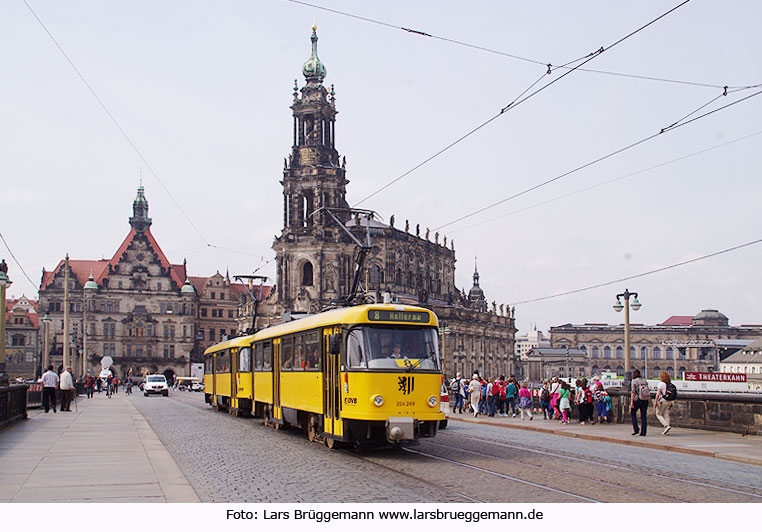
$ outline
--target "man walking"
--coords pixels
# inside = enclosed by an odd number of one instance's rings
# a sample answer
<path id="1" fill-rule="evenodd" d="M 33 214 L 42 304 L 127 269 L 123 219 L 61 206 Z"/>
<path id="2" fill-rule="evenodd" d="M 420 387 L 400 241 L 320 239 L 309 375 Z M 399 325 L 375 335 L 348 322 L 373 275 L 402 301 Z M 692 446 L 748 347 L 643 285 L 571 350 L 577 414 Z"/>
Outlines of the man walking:
<path id="1" fill-rule="evenodd" d="M 51 405 L 54 413 L 56 412 L 56 388 L 59 382 L 59 377 L 53 370 L 53 365 L 51 364 L 47 366 L 47 371 L 42 375 L 41 380 L 43 385 L 42 398 L 42 404 L 46 413 L 48 413 Z"/>
<path id="2" fill-rule="evenodd" d="M 457 412 L 462 414 L 463 406 L 463 401 L 464 397 L 461 393 L 462 383 L 462 374 L 458 371 L 455 378 L 453 378 L 450 384 L 450 394 L 454 401 L 453 413 Z"/>
<path id="3" fill-rule="evenodd" d="M 70 412 L 70 407 L 74 386 L 73 379 L 71 373 L 71 367 L 66 367 L 65 371 L 61 373 L 60 378 L 61 404 L 61 411 Z"/>
<path id="4" fill-rule="evenodd" d="M 632 435 L 646 436 L 647 426 L 647 411 L 650 399 L 650 393 L 647 381 L 642 378 L 639 369 L 633 371 L 633 379 L 631 385 L 631 399 L 630 410 L 633 429 Z M 641 421 L 641 427 L 638 426 L 638 413 L 640 413 Z"/>

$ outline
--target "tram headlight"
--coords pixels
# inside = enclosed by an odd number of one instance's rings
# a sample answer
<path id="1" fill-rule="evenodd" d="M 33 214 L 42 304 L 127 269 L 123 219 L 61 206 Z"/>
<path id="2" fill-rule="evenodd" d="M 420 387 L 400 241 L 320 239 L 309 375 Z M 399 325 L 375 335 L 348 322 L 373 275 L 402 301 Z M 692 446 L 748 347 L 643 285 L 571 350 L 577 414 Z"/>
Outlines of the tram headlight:
<path id="1" fill-rule="evenodd" d="M 428 404 L 430 407 L 434 407 L 437 406 L 438 402 L 438 399 L 434 396 L 430 396 L 428 399 Z"/>
<path id="2" fill-rule="evenodd" d="M 384 400 L 382 396 L 380 395 L 375 395 L 373 398 L 373 404 L 378 407 L 380 407 L 384 404 Z"/>

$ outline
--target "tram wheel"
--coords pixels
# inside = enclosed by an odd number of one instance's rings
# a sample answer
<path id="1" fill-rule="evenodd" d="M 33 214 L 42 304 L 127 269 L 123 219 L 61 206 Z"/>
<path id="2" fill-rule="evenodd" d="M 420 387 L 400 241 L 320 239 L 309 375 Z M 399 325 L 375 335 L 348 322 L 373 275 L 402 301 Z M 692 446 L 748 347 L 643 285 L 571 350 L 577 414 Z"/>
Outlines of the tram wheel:
<path id="1" fill-rule="evenodd" d="M 336 449 L 339 447 L 339 442 L 334 439 L 335 438 L 325 437 L 324 440 L 325 446 L 331 450 Z"/>
<path id="2" fill-rule="evenodd" d="M 273 420 L 272 423 L 273 428 L 276 432 L 277 431 L 281 430 L 282 426 L 283 425 L 277 422 L 278 421 Z"/>
<path id="3" fill-rule="evenodd" d="M 308 441 L 313 442 L 315 442 L 318 438 L 318 433 L 314 424 L 312 418 L 310 418 L 307 425 L 307 435 Z"/>

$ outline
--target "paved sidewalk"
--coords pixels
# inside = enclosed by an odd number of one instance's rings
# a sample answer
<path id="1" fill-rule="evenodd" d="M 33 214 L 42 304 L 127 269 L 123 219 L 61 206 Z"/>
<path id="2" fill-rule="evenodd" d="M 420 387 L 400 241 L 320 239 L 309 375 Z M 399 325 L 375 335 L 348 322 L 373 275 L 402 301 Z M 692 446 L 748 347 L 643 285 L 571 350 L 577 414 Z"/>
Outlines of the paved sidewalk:
<path id="1" fill-rule="evenodd" d="M 563 436 L 630 445 L 704 456 L 762 466 L 762 436 L 744 436 L 740 434 L 673 427 L 668 435 L 661 434 L 664 427 L 649 425 L 646 437 L 632 436 L 632 425 L 627 424 L 579 425 L 576 420 L 564 425 L 558 421 L 544 420 L 541 413 L 535 413 L 532 421 L 522 420 L 518 417 L 491 417 L 479 415 L 476 419 L 471 415 L 450 413 L 449 418 L 454 420 L 549 433 Z"/>
<path id="2" fill-rule="evenodd" d="M 97 394 L 92 400 L 80 395 L 71 412 L 46 413 L 41 409 L 30 410 L 28 420 L 17 423 L 0 432 L 0 502 L 199 502 L 198 497 L 168 452 L 145 420 L 121 392 L 109 400 L 104 394 Z"/>

